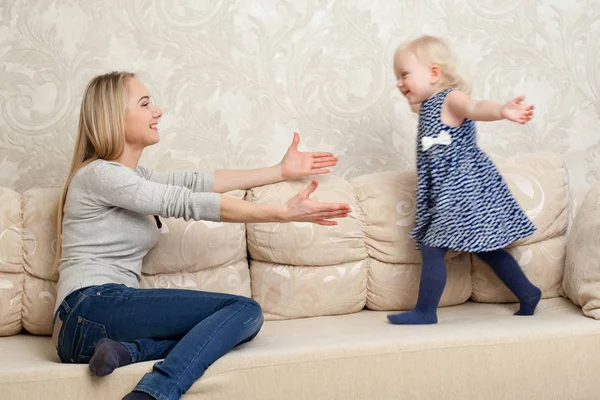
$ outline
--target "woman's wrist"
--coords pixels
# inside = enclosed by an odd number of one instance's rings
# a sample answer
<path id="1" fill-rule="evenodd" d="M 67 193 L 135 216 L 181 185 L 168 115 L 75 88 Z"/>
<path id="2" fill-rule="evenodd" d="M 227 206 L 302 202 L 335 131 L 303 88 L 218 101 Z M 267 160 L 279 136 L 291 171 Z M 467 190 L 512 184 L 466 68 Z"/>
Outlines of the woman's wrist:
<path id="1" fill-rule="evenodd" d="M 291 220 L 289 214 L 289 209 L 287 205 L 283 205 L 279 206 L 278 204 L 276 212 L 277 218 L 279 222 L 290 222 Z"/>
<path id="2" fill-rule="evenodd" d="M 280 182 L 289 179 L 284 176 L 283 164 L 280 162 L 271 167 L 275 172 L 275 174 L 278 178 L 279 183 Z"/>

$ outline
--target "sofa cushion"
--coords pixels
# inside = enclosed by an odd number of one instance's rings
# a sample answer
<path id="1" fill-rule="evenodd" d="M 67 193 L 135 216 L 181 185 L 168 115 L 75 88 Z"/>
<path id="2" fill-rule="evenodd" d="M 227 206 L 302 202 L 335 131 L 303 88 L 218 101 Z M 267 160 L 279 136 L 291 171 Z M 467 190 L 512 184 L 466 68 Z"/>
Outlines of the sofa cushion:
<path id="1" fill-rule="evenodd" d="M 530 236 L 513 243 L 508 250 L 516 259 L 530 280 L 541 289 L 543 298 L 557 297 L 561 288 L 564 271 L 564 264 L 566 247 L 567 211 L 567 178 L 562 155 L 539 153 L 537 154 L 522 154 L 505 159 L 497 163 L 499 170 L 517 201 L 536 227 L 536 232 Z M 513 302 L 518 300 L 498 279 L 489 266 L 473 255 L 472 267 L 473 300 L 484 302 Z"/>
<path id="2" fill-rule="evenodd" d="M 365 243 L 370 260 L 368 285 L 367 307 L 374 310 L 405 310 L 413 308 L 417 299 L 421 266 L 421 256 L 413 239 L 409 235 L 415 224 L 416 189 L 417 181 L 415 172 L 388 171 L 362 176 L 351 181 L 354 188 L 364 220 L 363 230 Z M 461 304 L 471 296 L 471 262 L 467 255 L 451 252 L 447 254 L 448 278 L 441 300 L 440 306 Z"/>
<path id="3" fill-rule="evenodd" d="M 536 232 L 529 236 L 516 242 L 515 245 L 521 245 L 535 243 L 561 235 L 566 232 L 568 221 L 568 184 L 563 155 L 552 153 L 536 153 L 528 154 L 524 153 L 500 160 L 497 164 L 499 170 L 517 201 L 536 227 Z"/>
<path id="4" fill-rule="evenodd" d="M 181 219 L 164 219 L 161 239 L 143 260 L 141 287 L 168 288 L 181 288 L 237 294 L 249 297 L 251 293 L 245 242 L 245 225 L 207 222 L 185 221 Z M 19 236 L 11 239 L 11 243 L 22 248 L 23 259 L 20 268 L 20 274 L 13 274 L 4 279 L 20 279 L 21 284 L 11 283 L 16 290 L 23 291 L 23 295 L 14 296 L 12 302 L 19 307 L 19 325 L 22 316 L 23 327 L 32 334 L 51 335 L 51 321 L 56 298 L 56 283 L 58 279 L 58 272 L 54 266 L 56 239 L 56 212 L 60 191 L 56 189 L 31 189 L 11 202 L 7 200 L 4 210 L 9 209 L 22 220 L 22 244 Z M 234 191 L 226 194 L 240 199 L 244 197 L 246 191 Z M 0 268 L 0 283 L 4 273 Z M 14 326 L 9 334 L 17 333 Z M 12 270 L 19 271 L 15 263 Z"/>
<path id="5" fill-rule="evenodd" d="M 22 328 L 22 304 L 24 284 L 22 225 L 21 213 L 22 199 L 19 193 L 6 188 L 0 188 L 0 336 L 13 335 L 18 333 Z"/>
<path id="6" fill-rule="evenodd" d="M 143 270 L 142 287 L 165 288 L 182 288 L 234 294 L 251 297 L 250 280 L 247 257 L 245 224 L 226 223 L 206 221 L 186 221 L 182 219 L 161 219 L 163 225 L 161 239 L 147 254 L 143 262 Z M 238 199 L 244 199 L 245 191 L 237 190 L 226 194 Z"/>
<path id="7" fill-rule="evenodd" d="M 600 182 L 597 182 L 588 192 L 578 211 L 570 232 L 567 246 L 565 275 L 563 282 L 563 288 L 566 295 L 576 304 L 581 306 L 585 315 L 600 320 Z"/>
<path id="8" fill-rule="evenodd" d="M 353 188 L 347 181 L 335 176 L 325 176 L 319 179 L 319 186 L 310 198 L 317 201 L 348 202 L 355 211 L 347 218 L 338 220 L 339 226 L 322 226 L 309 223 L 287 223 L 247 224 L 247 237 L 253 298 L 260 303 L 267 319 L 295 318 L 339 314 L 359 311 L 364 307 L 366 300 L 367 270 L 368 266 L 366 246 L 363 237 L 364 216 L 359 210 Z M 309 184 L 311 180 L 301 179 L 250 189 L 247 194 L 246 200 L 256 203 L 283 204 Z"/>
<path id="9" fill-rule="evenodd" d="M 251 262 L 253 296 L 263 307 L 267 318 L 295 318 L 357 311 L 362 303 L 360 287 L 353 279 L 350 292 L 343 296 L 339 285 L 348 283 L 326 270 L 316 273 L 311 269 L 326 267 L 348 268 L 348 263 L 367 258 L 367 290 L 366 307 L 376 310 L 404 310 L 412 308 L 416 302 L 420 272 L 421 256 L 409 234 L 414 226 L 417 181 L 415 172 L 388 171 L 359 177 L 347 182 L 335 176 L 325 176 L 313 198 L 329 201 L 346 201 L 353 205 L 355 211 L 351 217 L 340 221 L 340 228 L 325 228 L 307 224 L 248 224 L 248 246 Z M 499 169 L 517 200 L 538 228 L 534 234 L 513 244 L 512 250 L 534 283 L 540 287 L 545 298 L 558 297 L 564 269 L 567 193 L 566 175 L 562 155 L 541 153 L 514 156 L 499 163 Z M 469 298 L 484 302 L 517 301 L 485 264 L 465 254 L 449 252 L 446 258 L 449 271 L 447 284 L 441 300 L 441 306 L 461 304 Z M 246 199 L 253 202 L 282 204 L 307 184 L 307 180 L 270 185 L 250 190 Z M 348 303 L 352 297 L 359 301 Z"/>
<path id="10" fill-rule="evenodd" d="M 368 279 L 367 308 L 374 310 L 408 310 L 415 307 L 418 295 L 421 268 L 421 264 L 397 264 L 385 263 L 371 258 Z M 448 270 L 446 287 L 444 289 L 440 302 L 440 307 L 461 304 L 468 300 L 471 295 L 470 264 L 469 254 L 463 254 L 458 256 L 446 259 L 446 265 Z"/>
<path id="11" fill-rule="evenodd" d="M 311 266 L 285 265 L 253 260 L 252 265 L 252 287 L 253 297 L 262 305 L 265 318 L 271 320 L 277 319 L 298 318 L 319 315 L 333 315 L 350 313 L 360 311 L 364 306 L 367 293 L 367 281 L 368 259 L 327 266 Z"/>
<path id="12" fill-rule="evenodd" d="M 566 234 L 533 244 L 514 247 L 507 250 L 516 260 L 532 283 L 542 290 L 542 298 L 551 298 L 560 296 L 565 265 L 565 250 L 567 239 Z M 499 279 L 488 265 L 474 255 L 472 256 L 473 274 L 472 278 L 473 286 L 472 300 L 482 302 L 517 302 L 517 299 Z"/>
<path id="13" fill-rule="evenodd" d="M 56 253 L 56 228 L 57 206 L 61 190 L 53 188 L 41 188 L 29 190 L 23 193 L 23 252 L 25 272 L 25 279 L 23 303 L 23 327 L 31 333 L 45 335 L 51 334 L 51 325 L 53 312 L 56 300 L 56 283 L 58 279 L 58 272 L 54 264 Z"/>
<path id="14" fill-rule="evenodd" d="M 439 309 L 439 324 L 432 326 L 398 326 L 387 323 L 385 312 L 367 311 L 346 315 L 282 321 L 267 321 L 255 339 L 232 350 L 213 364 L 181 399 L 314 400 L 340 398 L 352 400 L 375 399 L 487 399 L 596 399 L 598 394 L 597 378 L 600 356 L 600 324 L 581 315 L 581 310 L 568 300 L 557 298 L 541 301 L 534 317 L 516 317 L 512 315 L 518 306 L 472 303 Z M 87 365 L 59 364 L 49 337 L 19 335 L 0 339 L 0 391 L 6 399 L 86 398 L 119 399 L 131 390 L 146 372 L 150 372 L 154 362 L 140 363 L 117 369 L 110 377 L 92 378 Z"/>
<path id="15" fill-rule="evenodd" d="M 406 264 L 421 263 L 421 256 L 415 245 L 415 241 L 408 237 L 415 224 L 415 214 L 417 177 L 414 171 L 387 171 L 361 176 L 350 181 L 354 189 L 364 220 L 364 238 L 369 256 L 385 263 Z"/>

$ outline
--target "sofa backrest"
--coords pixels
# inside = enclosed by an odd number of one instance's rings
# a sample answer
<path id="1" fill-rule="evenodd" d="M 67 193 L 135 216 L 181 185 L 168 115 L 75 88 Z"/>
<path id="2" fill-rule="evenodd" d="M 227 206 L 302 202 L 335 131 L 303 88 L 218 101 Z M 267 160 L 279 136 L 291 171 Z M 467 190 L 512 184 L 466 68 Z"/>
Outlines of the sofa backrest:
<path id="1" fill-rule="evenodd" d="M 304 223 L 276 224 L 231 224 L 164 219 L 167 228 L 156 246 L 144 259 L 141 287 L 176 288 L 224 292 L 253 297 L 260 303 L 267 319 L 296 318 L 357 312 L 366 307 L 375 310 L 406 310 L 414 306 L 418 290 L 421 258 L 408 234 L 414 225 L 416 190 L 416 173 L 389 171 L 360 177 L 349 181 L 335 176 L 319 177 L 320 185 L 311 198 L 324 201 L 347 202 L 353 206 L 353 213 L 333 228 Z M 58 274 L 53 265 L 55 241 L 55 221 L 59 189 L 34 189 L 21 194 L 0 187 L 0 335 L 13 335 L 24 329 L 35 334 L 50 334 Z M 529 154 L 498 161 L 497 165 L 517 200 L 538 228 L 534 234 L 514 244 L 509 250 L 516 258 L 532 281 L 542 289 L 544 298 L 559 296 L 563 279 L 567 220 L 567 182 L 562 156 L 551 154 Z M 485 265 L 472 255 L 450 252 L 447 257 L 448 282 L 441 301 L 442 306 L 461 304 L 469 299 L 484 302 L 517 301 Z M 231 196 L 259 203 L 282 204 L 308 184 L 309 180 L 300 180 L 227 193 Z"/>
<path id="2" fill-rule="evenodd" d="M 312 197 L 317 200 L 350 202 L 354 210 L 350 218 L 339 221 L 339 226 L 334 228 L 305 224 L 247 224 L 248 246 L 253 297 L 262 305 L 266 319 L 296 318 L 356 312 L 364 307 L 375 310 L 407 310 L 415 306 L 419 284 L 421 257 L 409 235 L 414 226 L 417 178 L 415 172 L 388 171 L 360 177 L 349 182 L 333 176 L 321 177 L 319 188 Z M 498 161 L 497 165 L 517 200 L 537 227 L 535 234 L 514 244 L 509 250 L 517 259 L 530 279 L 542 289 L 544 298 L 559 296 L 564 267 L 567 220 L 567 180 L 562 157 L 554 154 L 529 154 Z M 508 302 L 517 300 L 489 269 L 473 255 L 451 252 L 447 255 L 448 279 L 441 301 L 442 306 L 461 304 L 470 298 L 482 302 Z M 283 203 L 309 182 L 282 183 L 248 190 L 247 200 L 262 203 Z"/>
<path id="3" fill-rule="evenodd" d="M 56 283 L 58 279 L 58 272 L 54 266 L 56 239 L 56 207 L 60 193 L 59 189 L 33 189 L 20 194 L 8 189 L 0 189 L 0 336 L 15 335 L 23 328 L 31 333 L 45 335 L 51 334 L 51 323 L 56 297 Z M 203 221 L 185 221 L 181 219 L 164 219 L 165 228 L 159 242 L 144 258 L 141 286 L 157 288 L 180 288 L 229 293 L 247 296 L 251 295 L 246 245 L 245 225 L 218 223 Z M 226 194 L 241 199 L 245 195 L 245 191 L 235 191 Z"/>

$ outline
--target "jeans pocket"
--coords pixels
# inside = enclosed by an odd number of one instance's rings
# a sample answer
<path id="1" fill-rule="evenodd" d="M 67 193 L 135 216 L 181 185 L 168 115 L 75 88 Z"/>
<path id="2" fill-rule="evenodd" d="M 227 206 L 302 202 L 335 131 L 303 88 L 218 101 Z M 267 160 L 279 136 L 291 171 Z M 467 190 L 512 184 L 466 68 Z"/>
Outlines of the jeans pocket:
<path id="1" fill-rule="evenodd" d="M 121 297 L 124 291 L 125 291 L 129 288 L 125 285 L 121 284 L 114 284 L 106 284 L 92 287 L 88 288 L 85 294 L 91 297 L 94 296 L 117 297 Z"/>
<path id="2" fill-rule="evenodd" d="M 86 319 L 81 317 L 78 317 L 73 339 L 72 357 L 75 363 L 88 363 L 94 353 L 96 343 L 101 339 L 107 337 L 106 327 L 103 325 Z"/>

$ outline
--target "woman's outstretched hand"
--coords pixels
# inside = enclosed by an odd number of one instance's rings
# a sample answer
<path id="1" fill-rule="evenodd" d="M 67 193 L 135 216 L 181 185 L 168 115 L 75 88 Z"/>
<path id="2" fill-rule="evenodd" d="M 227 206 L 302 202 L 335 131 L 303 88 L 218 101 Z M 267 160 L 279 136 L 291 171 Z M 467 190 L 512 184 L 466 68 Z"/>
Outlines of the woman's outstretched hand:
<path id="1" fill-rule="evenodd" d="M 286 204 L 284 214 L 284 219 L 289 222 L 310 222 L 321 225 L 332 226 L 337 225 L 337 222 L 331 220 L 337 218 L 346 218 L 351 211 L 350 205 L 343 203 L 323 203 L 310 200 L 309 197 L 316 189 L 318 185 L 317 180 L 313 180 L 310 185 L 290 199 Z"/>
<path id="2" fill-rule="evenodd" d="M 298 145 L 300 141 L 300 137 L 298 133 L 294 132 L 293 141 L 280 163 L 281 175 L 284 180 L 297 178 L 312 175 L 316 175 L 329 173 L 331 171 L 326 167 L 331 167 L 336 165 L 338 160 L 332 153 L 326 152 L 302 152 L 298 150 Z"/>

